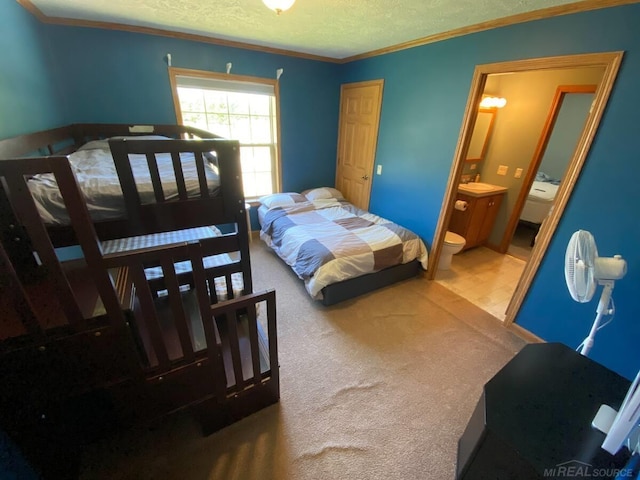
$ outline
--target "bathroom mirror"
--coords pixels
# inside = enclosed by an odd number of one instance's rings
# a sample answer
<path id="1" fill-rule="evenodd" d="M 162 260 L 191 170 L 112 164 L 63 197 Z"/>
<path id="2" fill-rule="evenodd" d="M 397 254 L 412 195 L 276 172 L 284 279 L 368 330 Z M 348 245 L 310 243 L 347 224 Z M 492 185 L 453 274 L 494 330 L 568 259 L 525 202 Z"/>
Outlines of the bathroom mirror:
<path id="1" fill-rule="evenodd" d="M 482 161 L 485 155 L 491 134 L 496 111 L 496 109 L 489 109 L 481 108 L 478 112 L 469 147 L 466 159 L 467 162 L 475 162 Z"/>

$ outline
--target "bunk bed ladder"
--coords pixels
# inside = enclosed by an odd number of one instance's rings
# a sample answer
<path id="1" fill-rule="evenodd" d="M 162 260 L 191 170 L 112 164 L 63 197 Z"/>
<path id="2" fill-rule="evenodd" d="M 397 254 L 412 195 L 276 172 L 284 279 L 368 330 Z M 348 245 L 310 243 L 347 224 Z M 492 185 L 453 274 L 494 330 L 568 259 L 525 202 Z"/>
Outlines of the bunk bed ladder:
<path id="1" fill-rule="evenodd" d="M 154 418 L 164 414 L 190 407 L 199 415 L 205 433 L 210 433 L 279 400 L 279 383 L 274 290 L 211 304 L 211 290 L 215 290 L 214 282 L 209 279 L 210 272 L 204 267 L 203 259 L 218 249 L 214 238 L 203 242 L 182 243 L 157 249 L 114 253 L 104 256 L 106 268 L 122 268 L 128 271 L 135 300 L 130 322 L 140 338 L 147 361 L 144 383 L 118 392 L 120 403 L 128 408 L 125 418 Z M 155 285 L 145 276 L 145 265 L 152 263 L 162 265 L 165 291 L 155 296 Z M 191 261 L 193 278 L 190 285 L 180 285 L 174 266 L 185 259 Z M 267 329 L 266 335 L 257 312 L 261 312 L 260 316 Z M 217 267 L 228 272 L 230 265 Z"/>

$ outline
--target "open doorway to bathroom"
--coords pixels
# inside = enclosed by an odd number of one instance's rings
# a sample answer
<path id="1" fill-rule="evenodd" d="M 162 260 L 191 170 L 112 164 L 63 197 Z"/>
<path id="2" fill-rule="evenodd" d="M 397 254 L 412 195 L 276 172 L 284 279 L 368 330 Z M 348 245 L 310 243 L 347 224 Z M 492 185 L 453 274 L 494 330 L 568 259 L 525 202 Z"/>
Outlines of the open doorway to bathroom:
<path id="1" fill-rule="evenodd" d="M 583 164 L 613 84 L 622 53 L 611 53 L 537 59 L 486 65 L 476 67 L 458 144 L 432 249 L 430 278 L 455 291 L 508 324 L 512 323 L 561 216 Z M 468 154 L 479 141 L 473 138 L 479 117 L 481 99 L 488 96 L 506 99 L 505 108 L 496 108 L 492 125 L 485 140 L 481 158 Z M 537 177 L 557 187 L 549 203 L 551 208 L 533 221 L 519 218 L 528 214 L 526 203 Z M 459 229 L 461 224 L 467 229 L 455 232 L 470 239 L 461 253 L 453 256 L 450 271 L 436 270 L 447 231 Z M 582 114 L 567 115 L 562 107 L 575 103 L 567 100 L 572 93 L 557 93 L 568 86 L 592 91 L 591 96 L 583 102 Z M 558 138 L 562 140 L 563 148 L 555 152 Z"/>
<path id="2" fill-rule="evenodd" d="M 600 67 L 565 70 L 554 70 L 546 73 L 545 79 L 554 83 L 564 80 L 578 81 L 579 83 L 559 84 L 556 88 L 534 152 L 528 167 L 526 176 L 515 199 L 514 206 L 506 211 L 508 219 L 500 244 L 496 250 L 528 261 L 539 229 L 552 210 L 556 195 L 585 126 L 593 105 L 595 93 L 604 73 L 604 69 Z"/>

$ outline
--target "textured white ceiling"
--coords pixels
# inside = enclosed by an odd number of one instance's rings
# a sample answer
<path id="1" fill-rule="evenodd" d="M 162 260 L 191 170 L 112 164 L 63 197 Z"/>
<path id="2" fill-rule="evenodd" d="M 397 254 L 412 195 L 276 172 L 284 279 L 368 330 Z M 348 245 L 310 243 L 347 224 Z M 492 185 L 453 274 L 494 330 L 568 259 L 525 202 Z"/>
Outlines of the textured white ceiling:
<path id="1" fill-rule="evenodd" d="M 491 20 L 559 5 L 576 3 L 576 0 L 298 0 L 290 10 L 278 16 L 259 0 L 30 0 L 45 16 L 116 23 L 162 29 L 206 36 L 339 59 L 360 54 Z"/>

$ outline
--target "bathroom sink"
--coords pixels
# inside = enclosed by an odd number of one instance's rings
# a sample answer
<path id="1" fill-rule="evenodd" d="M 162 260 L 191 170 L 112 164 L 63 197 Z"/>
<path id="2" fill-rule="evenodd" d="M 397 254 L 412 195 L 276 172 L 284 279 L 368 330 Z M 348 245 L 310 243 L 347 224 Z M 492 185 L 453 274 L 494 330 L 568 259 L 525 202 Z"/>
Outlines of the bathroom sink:
<path id="1" fill-rule="evenodd" d="M 463 184 L 459 185 L 459 189 L 468 190 L 476 192 L 486 192 L 494 190 L 501 188 L 494 185 L 478 182 L 470 182 L 472 183 Z"/>

